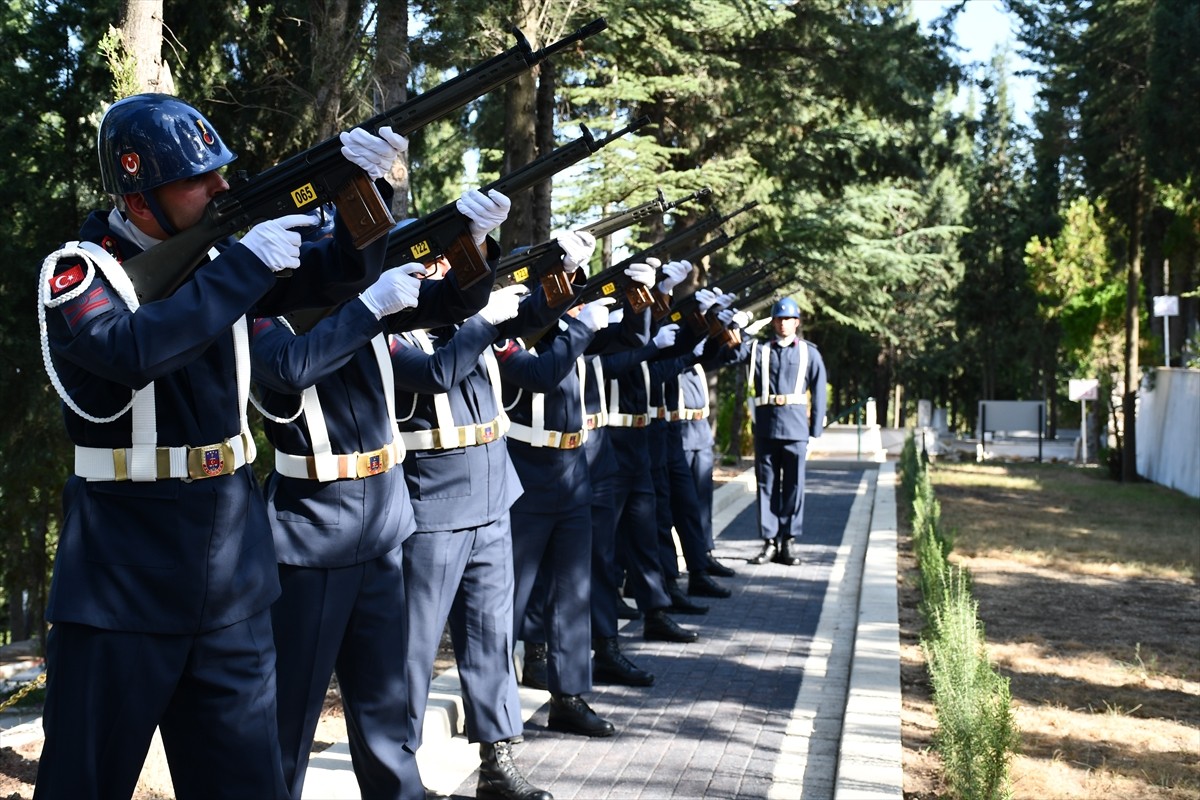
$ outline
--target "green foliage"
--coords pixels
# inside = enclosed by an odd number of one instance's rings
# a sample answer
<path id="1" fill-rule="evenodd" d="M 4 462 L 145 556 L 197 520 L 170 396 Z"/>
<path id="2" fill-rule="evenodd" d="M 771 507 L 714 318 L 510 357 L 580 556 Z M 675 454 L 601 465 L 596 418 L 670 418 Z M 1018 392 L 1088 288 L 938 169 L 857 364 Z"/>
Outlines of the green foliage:
<path id="1" fill-rule="evenodd" d="M 971 800 L 1002 800 L 1011 796 L 1008 778 L 1009 757 L 1018 748 L 1019 738 L 1012 711 L 1008 679 L 998 675 L 989 662 L 967 571 L 950 564 L 948 557 L 953 541 L 940 527 L 940 512 L 928 468 L 920 462 L 913 436 L 908 436 L 901 454 L 901 475 L 905 484 L 912 487 L 912 532 L 920 576 L 921 611 L 927 625 L 921 639 L 933 692 L 938 728 L 934 739 L 942 761 L 945 778 L 955 797 Z"/>

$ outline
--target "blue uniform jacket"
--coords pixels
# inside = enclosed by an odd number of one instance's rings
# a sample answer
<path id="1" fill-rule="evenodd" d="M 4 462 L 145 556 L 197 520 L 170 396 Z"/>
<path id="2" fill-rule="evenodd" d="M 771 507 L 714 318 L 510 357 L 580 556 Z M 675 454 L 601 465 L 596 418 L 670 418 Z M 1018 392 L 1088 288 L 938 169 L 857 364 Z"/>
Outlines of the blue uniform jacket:
<path id="1" fill-rule="evenodd" d="M 807 405 L 764 405 L 754 408 L 754 433 L 755 437 L 788 441 L 803 441 L 821 436 L 826 408 L 826 369 L 816 345 L 796 337 L 788 347 L 780 347 L 774 338 L 768 341 L 760 341 L 751 380 L 758 397 L 766 391 L 773 394 L 791 393 L 795 389 L 800 357 L 800 346 L 808 349 L 808 363 L 805 378 L 799 384 L 799 391 L 811 390 L 811 402 Z M 769 389 L 761 386 L 760 366 L 763 347 L 771 347 L 769 370 Z M 736 361 L 741 364 L 749 361 L 753 339 L 747 339 L 740 345 Z"/>
<path id="2" fill-rule="evenodd" d="M 388 407 L 374 350 L 368 344 L 383 331 L 450 323 L 470 314 L 486 299 L 487 282 L 476 283 L 465 297 L 451 275 L 445 280 L 422 282 L 418 307 L 388 316 L 381 324 L 362 302 L 352 301 L 299 337 L 271 317 L 255 321 L 251 346 L 254 376 L 262 391 L 262 406 L 275 417 L 289 418 L 299 409 L 300 391 L 316 385 L 333 453 L 344 454 L 373 451 L 391 442 L 393 409 Z M 395 548 L 414 530 L 414 517 L 402 471 L 399 465 L 388 472 L 358 480 L 347 479 L 324 482 L 282 476 L 273 470 L 266 483 L 265 489 L 279 563 L 308 567 L 339 568 L 373 559 Z M 314 453 L 309 430 L 302 417 L 287 424 L 263 418 L 267 437 L 274 447 L 288 454 L 308 456 Z"/>
<path id="3" fill-rule="evenodd" d="M 155 381 L 158 445 L 201 446 L 236 436 L 241 427 L 231 326 L 246 313 L 281 314 L 301 307 L 337 304 L 371 284 L 381 271 L 385 240 L 356 251 L 339 221 L 332 239 L 302 247 L 302 266 L 289 278 L 279 280 L 246 246 L 227 240 L 220 257 L 202 266 L 168 298 L 144 304 L 132 314 L 99 273 L 80 297 L 46 311 L 49 348 L 64 388 L 85 412 L 98 417 L 112 416 L 128 402 L 132 391 Z M 262 494 L 250 468 L 202 480 L 165 479 L 149 482 L 68 480 L 64 492 L 64 517 L 46 617 L 53 622 L 73 622 L 108 629 L 167 634 L 194 634 L 230 625 L 267 608 L 279 592 L 275 555 Z M 104 448 L 128 447 L 132 441 L 130 413 L 107 423 L 91 422 L 64 408 L 67 434 L 74 444 Z M 103 245 L 119 259 L 137 254 L 141 247 L 113 232 L 104 213 L 96 212 L 86 220 L 79 238 Z M 59 286 L 78 276 L 79 262 L 64 259 L 51 279 Z"/>
<path id="4" fill-rule="evenodd" d="M 393 340 L 392 356 L 396 390 L 396 417 L 401 431 L 429 430 L 437 426 L 433 394 L 448 393 L 455 426 L 489 422 L 501 416 L 481 353 L 498 339 L 511 338 L 547 327 L 558 314 L 548 309 L 540 290 L 523 303 L 517 318 L 493 327 L 477 315 L 459 327 L 447 326 L 427 331 L 437 359 L 432 359 L 421 349 L 398 337 Z M 521 494 L 522 488 L 502 436 L 493 441 L 469 447 L 434 450 L 408 450 L 403 466 L 419 532 L 472 529 L 498 520 Z"/>

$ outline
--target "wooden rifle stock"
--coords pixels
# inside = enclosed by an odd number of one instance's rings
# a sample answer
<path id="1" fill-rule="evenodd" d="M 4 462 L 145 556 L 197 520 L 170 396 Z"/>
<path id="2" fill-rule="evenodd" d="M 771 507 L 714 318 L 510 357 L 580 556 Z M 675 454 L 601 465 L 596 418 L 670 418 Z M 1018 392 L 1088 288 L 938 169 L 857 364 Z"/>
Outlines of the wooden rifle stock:
<path id="1" fill-rule="evenodd" d="M 185 231 L 122 263 L 141 303 L 167 297 L 192 275 L 213 245 L 236 232 L 264 220 L 312 210 L 326 203 L 334 203 L 359 249 L 389 232 L 394 224 L 389 209 L 367 174 L 342 156 L 340 137 L 332 137 L 250 178 L 236 174 L 229 189 L 209 202 L 201 220 Z M 601 17 L 561 40 L 535 52 L 516 27 L 517 45 L 424 93 L 366 120 L 358 126 L 373 134 L 386 125 L 405 137 L 511 80 L 557 52 L 608 27 Z"/>

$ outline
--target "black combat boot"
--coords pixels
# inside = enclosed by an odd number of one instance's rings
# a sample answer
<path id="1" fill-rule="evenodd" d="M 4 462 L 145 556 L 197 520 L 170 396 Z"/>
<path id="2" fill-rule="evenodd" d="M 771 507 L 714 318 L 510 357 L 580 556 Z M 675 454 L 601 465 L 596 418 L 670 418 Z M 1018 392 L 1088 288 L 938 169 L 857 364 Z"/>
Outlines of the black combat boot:
<path id="1" fill-rule="evenodd" d="M 719 584 L 706 572 L 698 571 L 689 573 L 687 594 L 691 595 L 716 598 L 727 598 L 731 596 L 731 590 Z"/>
<path id="2" fill-rule="evenodd" d="M 543 690 L 548 690 L 547 644 L 537 642 L 526 642 L 525 646 L 521 682 L 526 687 Z"/>
<path id="3" fill-rule="evenodd" d="M 599 717 L 579 695 L 565 695 L 553 694 L 551 699 L 547 726 L 552 730 L 594 737 L 605 737 L 613 735 L 615 728 L 610 722 Z"/>
<path id="4" fill-rule="evenodd" d="M 593 662 L 593 678 L 595 682 L 634 686 L 651 686 L 654 682 L 654 675 L 637 667 L 620 651 L 617 637 L 594 637 L 593 642 L 594 657 Z"/>
<path id="5" fill-rule="evenodd" d="M 531 785 L 521 773 L 513 760 L 510 741 L 500 741 L 493 743 L 480 743 L 480 766 L 476 797 L 481 798 L 508 800 L 553 800 L 553 796 L 548 792 Z"/>
<path id="6" fill-rule="evenodd" d="M 664 609 L 655 609 L 646 613 L 643 631 L 643 638 L 647 640 L 686 643 L 697 641 L 699 637 L 697 633 L 682 628 L 666 614 Z"/>
<path id="7" fill-rule="evenodd" d="M 774 539 L 768 539 L 764 541 L 762 552 L 756 556 L 750 559 L 748 563 L 758 565 L 775 561 L 778 553 L 778 547 Z"/>
<path id="8" fill-rule="evenodd" d="M 720 577 L 732 577 L 736 574 L 733 569 L 720 562 L 714 557 L 710 551 L 706 557 L 705 568 L 709 575 Z"/>
<path id="9" fill-rule="evenodd" d="M 667 609 L 673 613 L 688 615 L 700 615 L 705 614 L 710 610 L 708 606 L 695 603 L 681 590 L 673 579 L 666 579 L 667 592 L 671 600 L 671 604 Z"/>
<path id="10" fill-rule="evenodd" d="M 794 540 L 790 537 L 786 538 L 780 537 L 777 554 L 772 560 L 777 563 L 789 566 L 793 566 L 799 564 L 800 558 L 793 553 L 792 544 Z"/>

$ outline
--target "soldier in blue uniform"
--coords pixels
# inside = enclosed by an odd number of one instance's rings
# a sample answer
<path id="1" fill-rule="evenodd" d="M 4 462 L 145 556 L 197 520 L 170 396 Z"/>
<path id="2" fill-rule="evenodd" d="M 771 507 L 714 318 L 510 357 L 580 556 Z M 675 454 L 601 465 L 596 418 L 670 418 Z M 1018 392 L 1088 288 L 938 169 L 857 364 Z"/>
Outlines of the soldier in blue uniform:
<path id="1" fill-rule="evenodd" d="M 763 542 L 762 551 L 749 562 L 753 564 L 772 562 L 790 565 L 800 563 L 791 543 L 802 534 L 805 463 L 808 440 L 821 436 L 826 408 L 826 370 L 818 348 L 799 337 L 800 311 L 794 299 L 785 296 L 774 303 L 771 313 L 774 336 L 769 342 L 747 337 L 739 349 L 737 362 L 748 362 L 749 380 L 753 388 L 755 465 L 759 527 Z"/>
<path id="2" fill-rule="evenodd" d="M 272 608 L 277 660 L 279 734 L 285 780 L 294 800 L 301 798 L 308 759 L 331 674 L 336 670 L 346 718 L 352 760 L 362 796 L 376 800 L 425 797 L 414 754 L 407 746 L 408 705 L 405 677 L 404 593 L 400 544 L 414 529 L 413 513 L 400 466 L 404 454 L 392 414 L 394 383 L 386 333 L 427 325 L 457 323 L 487 302 L 491 282 L 481 280 L 463 293 L 452 276 L 444 281 L 421 281 L 425 267 L 416 263 L 388 270 L 358 298 L 298 336 L 283 319 L 257 319 L 252 332 L 252 368 L 259 387 L 267 437 L 275 448 L 275 469 L 264 484 L 278 556 L 282 594 Z M 457 204 L 478 229 L 487 229 L 507 214 L 508 198 L 469 191 Z"/>
<path id="3" fill-rule="evenodd" d="M 448 619 L 464 696 L 467 738 L 480 743 L 479 796 L 547 800 L 551 795 L 529 784 L 514 762 L 510 743 L 524 731 L 513 661 L 513 564 L 508 512 L 522 490 L 503 437 L 507 424 L 501 401 L 498 368 L 491 344 L 544 328 L 558 318 L 538 289 L 514 320 L 497 312 L 482 315 L 489 324 L 414 331 L 393 338 L 392 360 L 396 386 L 396 417 L 406 449 L 404 471 L 415 514 L 416 530 L 402 545 L 408 651 L 406 664 L 409 702 L 409 748 L 419 748 L 434 659 Z M 493 300 L 509 298 L 514 306 L 524 286 L 518 285 L 494 292 Z M 448 347 L 454 349 L 432 370 L 428 356 Z"/>
<path id="4" fill-rule="evenodd" d="M 650 465 L 650 444 L 647 427 L 651 411 L 649 398 L 651 383 L 647 361 L 674 343 L 679 326 L 667 325 L 656 332 L 652 343 L 644 348 L 599 357 L 606 381 L 607 424 L 618 467 L 611 479 L 611 487 L 605 487 L 593 500 L 593 514 L 598 502 L 610 505 L 616 521 L 615 553 L 617 565 L 624 569 L 626 582 L 631 586 L 638 605 L 644 615 L 643 639 L 685 643 L 698 640 L 698 633 L 680 627 L 666 612 L 673 605 L 660 564 L 657 542 L 655 491 Z M 612 616 L 603 620 L 600 631 L 616 630 L 615 592 L 605 597 L 616 579 L 609 577 L 593 587 L 593 597 L 602 604 L 611 604 Z M 665 276 L 656 289 L 668 295 L 688 274 L 691 265 L 686 262 L 671 262 L 664 267 Z M 594 577 L 610 568 L 601 563 L 594 569 Z M 610 512 L 600 511 L 600 518 L 605 522 Z"/>
<path id="5" fill-rule="evenodd" d="M 270 314 L 343 302 L 374 282 L 381 270 L 384 242 L 357 251 L 340 222 L 330 240 L 303 246 L 296 227 L 313 223 L 305 214 L 259 223 L 238 241 L 225 240 L 170 297 L 141 303 L 120 263 L 195 225 L 211 199 L 229 187 L 217 171 L 235 158 L 203 114 L 175 97 L 147 93 L 113 103 L 100 122 L 98 146 L 103 188 L 115 199 L 116 209 L 90 214 L 76 241 L 47 258 L 41 271 L 39 317 L 48 374 L 64 402 L 66 430 L 75 447 L 74 474 L 64 487 L 64 518 L 46 617 L 53 623 L 47 640 L 48 688 L 43 720 L 46 736 L 34 795 L 41 800 L 130 797 L 156 727 L 160 728 L 178 798 L 285 798 L 276 727 L 275 658 L 268 607 L 280 592 L 274 551 L 263 497 L 248 463 L 255 455 L 245 412 L 250 383 L 246 313 Z M 387 129 L 377 137 L 358 130 L 342 136 L 347 158 L 366 170 L 395 158 L 406 142 Z M 294 269 L 290 278 L 276 282 L 276 271 Z"/>
<path id="6" fill-rule="evenodd" d="M 513 340 L 497 351 L 506 409 L 511 421 L 508 437 L 509 452 L 525 490 L 511 510 L 515 586 L 514 615 L 519 636 L 530 598 L 537 586 L 537 618 L 544 628 L 536 638 L 547 645 L 546 685 L 551 694 L 548 725 L 552 729 L 589 736 L 609 736 L 615 731 L 611 723 L 599 717 L 581 696 L 592 689 L 591 668 L 590 580 L 592 551 L 590 507 L 592 496 L 584 445 L 586 437 L 582 382 L 584 353 L 644 344 L 647 332 L 636 314 L 619 326 L 608 328 L 608 298 L 581 306 L 540 337 L 531 352 Z M 654 270 L 647 264 L 634 264 L 625 273 L 647 285 L 653 284 Z M 587 235 L 591 247 L 577 255 L 567 251 L 572 270 L 585 263 L 595 242 Z"/>

